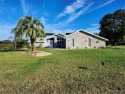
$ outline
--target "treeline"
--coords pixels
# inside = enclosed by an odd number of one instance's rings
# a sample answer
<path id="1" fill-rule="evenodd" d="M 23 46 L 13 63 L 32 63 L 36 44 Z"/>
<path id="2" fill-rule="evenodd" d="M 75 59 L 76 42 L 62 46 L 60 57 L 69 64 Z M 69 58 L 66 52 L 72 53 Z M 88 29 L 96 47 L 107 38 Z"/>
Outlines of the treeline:
<path id="1" fill-rule="evenodd" d="M 113 13 L 106 14 L 100 21 L 100 31 L 99 35 L 108 39 L 110 40 L 106 43 L 108 44 L 115 45 L 123 45 L 121 44 L 125 45 L 125 10 L 123 9 L 119 9 L 121 10 L 118 10 Z"/>
<path id="2" fill-rule="evenodd" d="M 26 48 L 30 46 L 29 45 L 28 40 L 22 39 L 23 38 L 19 38 L 15 41 L 16 40 L 6 40 L 0 41 L 0 50 L 12 50 L 21 48 L 25 48 L 26 46 Z"/>

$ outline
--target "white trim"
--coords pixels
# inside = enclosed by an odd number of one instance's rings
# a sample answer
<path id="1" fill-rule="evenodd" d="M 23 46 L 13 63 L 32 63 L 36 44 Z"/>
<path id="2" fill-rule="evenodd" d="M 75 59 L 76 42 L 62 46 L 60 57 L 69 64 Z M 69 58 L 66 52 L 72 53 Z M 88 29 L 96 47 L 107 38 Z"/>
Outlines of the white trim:
<path id="1" fill-rule="evenodd" d="M 74 33 L 79 32 L 81 31 L 89 34 L 102 39 L 106 41 L 107 41 L 109 40 L 105 38 L 94 34 L 81 29 L 79 30 L 78 30 L 68 35 L 65 36 L 68 36 Z"/>

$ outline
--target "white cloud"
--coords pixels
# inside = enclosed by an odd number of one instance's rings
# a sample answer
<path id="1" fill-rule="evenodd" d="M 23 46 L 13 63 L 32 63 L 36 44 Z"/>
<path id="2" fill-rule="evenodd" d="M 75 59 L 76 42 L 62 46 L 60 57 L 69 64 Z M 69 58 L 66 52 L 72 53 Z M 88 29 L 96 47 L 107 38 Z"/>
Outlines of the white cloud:
<path id="1" fill-rule="evenodd" d="M 83 7 L 85 3 L 85 0 L 77 0 L 77 1 L 73 3 L 70 5 L 66 6 L 65 10 L 56 17 L 59 18 L 68 14 L 72 14 L 73 13 L 77 10 Z"/>
<path id="2" fill-rule="evenodd" d="M 99 33 L 100 32 L 99 27 L 99 25 L 94 25 L 96 26 L 92 26 L 83 30 L 93 33 Z"/>
<path id="3" fill-rule="evenodd" d="M 80 16 L 86 14 L 86 13 L 90 8 L 93 4 L 93 2 L 90 3 L 90 4 L 83 8 L 78 12 L 75 13 L 71 15 L 70 16 L 65 22 L 64 21 L 62 25 L 65 25 L 73 21 Z"/>
<path id="4" fill-rule="evenodd" d="M 21 6 L 23 10 L 24 15 L 26 15 L 28 12 L 28 7 L 27 9 L 25 0 L 21 0 Z"/>
<path id="5" fill-rule="evenodd" d="M 99 26 L 99 24 L 91 24 L 91 26 Z"/>
<path id="6" fill-rule="evenodd" d="M 91 9 L 88 13 L 94 11 L 103 7 L 113 2 L 114 1 L 116 0 L 109 0 L 109 1 L 95 8 Z"/>
<path id="7" fill-rule="evenodd" d="M 62 22 L 59 22 L 62 24 L 58 25 L 61 27 L 66 25 L 70 23 L 80 16 L 86 14 L 87 14 L 98 9 L 103 7 L 113 2 L 115 0 L 111 0 L 109 1 L 104 3 L 99 6 L 96 7 L 91 9 L 92 5 L 96 3 L 94 2 L 92 2 L 88 4 L 88 5 L 84 7 L 85 6 L 81 6 L 83 7 L 80 11 L 76 11 L 76 10 L 72 12 L 68 12 L 64 13 L 65 12 L 61 13 L 61 14 L 65 15 L 64 14 L 66 15 L 67 14 L 65 13 L 70 14 L 68 19 Z M 83 0 L 81 1 L 82 0 L 77 0 L 77 2 L 81 2 L 79 1 L 83 2 Z M 59 13 L 58 17 L 60 15 Z M 84 1 L 84 3 L 85 3 L 85 2 Z M 66 9 L 65 10 L 66 12 Z"/>
<path id="8" fill-rule="evenodd" d="M 40 20 L 43 24 L 45 28 L 45 32 L 49 32 L 58 33 L 63 33 L 76 31 L 73 29 L 62 29 L 61 26 L 62 22 L 55 24 L 49 24 L 48 25 L 47 20 L 43 15 Z M 69 25 L 68 24 L 68 26 L 69 26 Z"/>
<path id="9" fill-rule="evenodd" d="M 4 40 L 9 38 L 7 37 L 13 36 L 13 34 L 11 34 L 11 30 L 13 29 L 15 25 L 13 24 L 14 25 L 7 23 L 0 23 L 0 37 L 1 35 L 0 39 L 4 39 Z"/>
<path id="10" fill-rule="evenodd" d="M 43 15 L 40 19 L 41 22 L 45 25 L 46 24 L 46 20 L 47 20 Z"/>
<path id="11" fill-rule="evenodd" d="M 15 7 L 13 6 L 5 6 L 6 4 L 5 0 L 0 0 L 0 14 L 5 14 L 3 15 L 8 14 L 6 15 L 10 16 L 10 11 L 12 14 L 15 10 Z"/>
<path id="12" fill-rule="evenodd" d="M 3 24 L 0 25 L 0 32 L 2 32 L 11 31 L 12 29 L 12 27 L 13 29 L 15 25 L 12 25 L 8 23 L 4 23 L 6 24 L 1 25 Z"/>
<path id="13" fill-rule="evenodd" d="M 47 23 L 47 19 L 45 17 L 41 17 L 41 21 L 42 21 L 45 27 L 45 31 L 48 32 L 55 32 L 53 33 L 62 32 L 72 32 L 77 30 L 69 29 L 62 29 L 68 27 L 69 26 L 69 22 L 70 23 L 80 16 L 96 10 L 105 6 L 109 4 L 115 0 L 111 0 L 95 8 L 91 9 L 92 5 L 96 3 L 94 2 L 89 3 L 89 4 L 78 11 L 79 10 L 75 11 L 77 10 L 73 11 L 68 11 L 68 10 L 67 8 L 67 12 L 64 14 L 66 15 L 66 13 L 68 14 L 70 14 L 68 19 L 65 20 L 57 23 L 58 24 L 49 24 Z M 98 33 L 100 31 L 99 28 L 99 24 L 91 24 L 91 27 L 89 28 L 84 29 L 89 32 L 96 33 Z M 76 1 L 79 2 L 82 0 L 77 1 L 79 0 Z"/>
<path id="14" fill-rule="evenodd" d="M 67 33 L 71 33 L 77 30 L 71 29 L 61 29 L 63 30 L 59 29 L 54 29 L 50 32 L 57 33 L 63 33 L 63 34 Z"/>

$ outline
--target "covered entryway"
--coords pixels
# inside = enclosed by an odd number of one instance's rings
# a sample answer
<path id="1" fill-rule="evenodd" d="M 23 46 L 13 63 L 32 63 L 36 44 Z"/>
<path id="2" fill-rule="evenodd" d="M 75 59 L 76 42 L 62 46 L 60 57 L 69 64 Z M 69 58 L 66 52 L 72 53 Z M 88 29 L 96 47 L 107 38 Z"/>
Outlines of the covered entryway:
<path id="1" fill-rule="evenodd" d="M 49 47 L 52 48 L 54 47 L 54 38 L 51 38 L 47 40 L 48 42 Z"/>
<path id="2" fill-rule="evenodd" d="M 58 37 L 57 40 L 57 48 L 65 48 L 65 43 L 66 43 L 64 38 Z"/>
<path id="3" fill-rule="evenodd" d="M 50 48 L 48 47 L 53 48 L 65 48 L 66 46 L 66 44 L 65 35 L 58 33 L 59 34 L 55 34 L 51 36 L 49 36 L 45 39 L 47 40 L 45 43 L 46 46 L 44 47 L 46 47 Z"/>

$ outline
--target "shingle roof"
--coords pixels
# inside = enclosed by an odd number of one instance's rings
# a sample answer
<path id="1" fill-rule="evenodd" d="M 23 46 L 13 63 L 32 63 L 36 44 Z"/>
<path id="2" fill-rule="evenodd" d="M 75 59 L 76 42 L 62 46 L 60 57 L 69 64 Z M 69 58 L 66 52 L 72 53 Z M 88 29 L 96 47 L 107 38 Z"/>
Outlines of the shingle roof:
<path id="1" fill-rule="evenodd" d="M 54 33 L 46 33 L 46 35 L 54 35 Z"/>

